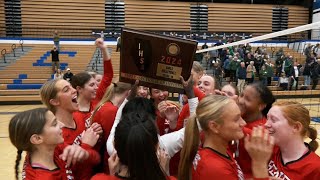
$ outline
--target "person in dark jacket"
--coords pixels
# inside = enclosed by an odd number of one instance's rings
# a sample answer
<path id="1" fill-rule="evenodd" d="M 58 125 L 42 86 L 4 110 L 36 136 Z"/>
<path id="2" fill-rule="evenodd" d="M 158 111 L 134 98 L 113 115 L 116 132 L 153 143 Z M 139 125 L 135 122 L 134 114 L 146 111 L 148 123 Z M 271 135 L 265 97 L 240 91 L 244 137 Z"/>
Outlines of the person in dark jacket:
<path id="1" fill-rule="evenodd" d="M 245 65 L 245 62 L 241 62 L 239 67 L 237 69 L 237 73 L 236 73 L 238 78 L 238 82 L 237 86 L 239 94 L 241 94 L 244 88 L 245 84 L 246 77 L 247 73 L 246 69 L 247 69 Z"/>
<path id="2" fill-rule="evenodd" d="M 57 69 L 60 69 L 59 56 L 59 51 L 56 46 L 53 46 L 53 49 L 51 50 L 52 62 L 52 73 L 54 74 Z"/>
<path id="3" fill-rule="evenodd" d="M 292 87 L 295 83 L 295 90 L 299 89 L 298 88 L 299 73 L 300 69 L 301 66 L 297 64 L 299 63 L 295 62 L 294 62 L 293 66 L 291 66 L 288 74 L 289 80 L 289 90 L 292 90 Z"/>
<path id="4" fill-rule="evenodd" d="M 318 81 L 320 70 L 319 63 L 316 61 L 315 61 L 311 64 L 310 68 L 310 72 L 312 81 L 312 88 L 313 90 L 316 89 L 317 83 L 318 85 Z"/>
<path id="5" fill-rule="evenodd" d="M 73 74 L 70 69 L 71 68 L 67 68 L 66 71 L 68 71 L 64 74 L 63 79 L 68 80 L 66 81 L 71 82 L 72 76 L 73 78 Z"/>

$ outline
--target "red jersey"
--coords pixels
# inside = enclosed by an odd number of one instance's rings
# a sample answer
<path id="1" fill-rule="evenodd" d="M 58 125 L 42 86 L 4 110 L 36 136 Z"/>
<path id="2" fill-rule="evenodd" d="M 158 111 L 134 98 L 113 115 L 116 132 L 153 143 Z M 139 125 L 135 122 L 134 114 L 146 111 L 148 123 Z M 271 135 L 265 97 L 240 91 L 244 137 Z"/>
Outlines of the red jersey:
<path id="1" fill-rule="evenodd" d="M 113 70 L 111 62 L 111 60 L 107 61 L 104 61 L 104 72 L 103 77 L 99 86 L 96 92 L 96 97 L 91 102 L 89 111 L 77 111 L 73 113 L 73 116 L 74 120 L 80 120 L 85 121 L 87 129 L 91 125 L 90 120 L 91 114 L 94 109 L 99 102 L 102 98 L 103 97 L 108 86 L 111 84 L 113 76 Z"/>
<path id="2" fill-rule="evenodd" d="M 189 105 L 188 103 L 184 105 L 180 113 L 177 121 L 177 125 L 175 131 L 179 130 L 184 127 L 185 124 L 187 119 L 188 119 L 190 115 L 190 110 Z M 196 87 L 194 85 L 194 91 L 195 95 L 198 99 L 200 102 L 205 96 L 205 94 Z"/>
<path id="3" fill-rule="evenodd" d="M 237 150 L 238 150 L 238 156 L 235 157 L 240 166 L 243 171 L 245 178 L 251 178 L 253 177 L 252 172 L 251 162 L 251 158 L 247 152 L 244 146 L 244 139 L 240 139 L 239 142 Z M 264 116 L 263 118 L 250 122 L 246 124 L 245 128 L 252 130 L 253 128 L 258 126 L 263 125 L 266 123 L 266 119 Z M 234 149 L 232 148 L 231 148 L 229 149 Z"/>
<path id="4" fill-rule="evenodd" d="M 159 110 L 156 110 L 156 121 L 159 132 L 160 137 L 161 136 L 165 134 L 169 133 L 170 130 L 169 123 L 166 122 L 166 119 L 161 117 L 160 114 Z"/>
<path id="5" fill-rule="evenodd" d="M 45 168 L 39 167 L 32 167 L 30 160 L 30 156 L 29 153 L 27 153 L 23 167 L 22 174 L 22 180 L 40 180 L 38 179 L 45 180 L 58 180 L 56 179 L 63 180 L 74 180 L 74 177 L 71 169 L 69 168 L 65 168 L 66 164 L 63 160 L 59 158 L 59 156 L 62 152 L 61 146 L 57 146 L 55 149 L 54 154 L 54 161 L 57 166 L 57 168 L 53 170 L 49 170 Z"/>
<path id="6" fill-rule="evenodd" d="M 106 148 L 106 142 L 110 134 L 113 124 L 115 120 L 116 115 L 118 108 L 119 107 L 115 106 L 109 101 L 102 105 L 96 113 L 93 118 L 93 122 L 96 122 L 100 124 L 103 130 L 103 134 L 101 138 L 99 138 L 99 140 L 94 148 L 100 152 L 101 158 L 103 157 L 102 162 L 103 163 L 102 165 L 105 173 L 109 173 L 108 164 L 107 164 L 109 156 L 109 155 Z"/>
<path id="7" fill-rule="evenodd" d="M 121 177 L 117 175 L 113 176 L 112 175 L 108 175 L 101 173 L 99 174 L 97 174 L 90 179 L 93 180 L 122 180 L 127 178 L 125 177 Z M 177 179 L 171 176 L 169 176 L 168 178 L 167 176 L 167 180 L 175 180 Z"/>
<path id="8" fill-rule="evenodd" d="M 98 153 L 94 150 L 93 150 L 91 146 L 81 143 L 81 133 L 85 130 L 86 130 L 85 122 L 83 120 L 79 119 L 75 119 L 76 127 L 75 129 L 64 127 L 62 129 L 63 137 L 66 144 L 70 145 L 74 144 L 79 145 L 83 148 L 89 152 L 89 159 L 84 162 L 80 164 L 86 164 L 86 168 L 79 166 L 76 168 L 73 167 L 74 171 L 74 174 L 77 180 L 85 180 L 90 179 L 90 178 L 93 174 L 93 167 L 99 163 L 100 161 L 100 157 Z"/>
<path id="9" fill-rule="evenodd" d="M 285 164 L 283 162 L 281 157 L 281 153 L 279 148 L 277 148 L 273 154 L 269 163 L 268 167 L 269 175 L 275 177 L 280 178 L 286 180 L 319 180 L 320 178 L 320 157 L 310 150 L 300 158 L 297 160 L 289 162 Z"/>
<path id="10" fill-rule="evenodd" d="M 212 180 L 216 179 L 231 180 L 244 180 L 244 177 L 241 169 L 236 160 L 232 158 L 232 156 L 228 153 L 227 152 L 228 156 L 224 155 L 213 149 L 206 147 L 208 148 L 200 148 L 197 153 L 193 161 L 192 170 L 192 179 L 195 180 Z"/>

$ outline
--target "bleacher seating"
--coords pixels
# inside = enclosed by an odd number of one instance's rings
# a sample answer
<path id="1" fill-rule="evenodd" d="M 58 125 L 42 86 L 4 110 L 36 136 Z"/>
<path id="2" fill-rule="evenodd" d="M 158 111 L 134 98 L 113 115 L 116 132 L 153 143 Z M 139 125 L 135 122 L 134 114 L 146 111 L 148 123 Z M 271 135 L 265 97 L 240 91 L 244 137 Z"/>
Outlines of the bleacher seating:
<path id="1" fill-rule="evenodd" d="M 23 98 L 28 96 L 27 100 L 31 100 L 32 98 L 35 100 L 39 100 L 39 90 L 43 83 L 52 78 L 51 70 L 51 55 L 47 56 L 49 52 L 53 45 L 31 45 L 32 51 L 20 58 L 20 60 L 13 64 L 0 71 L 0 101 L 16 101 L 23 100 Z M 95 49 L 95 46 L 79 45 L 61 45 L 61 53 L 59 57 L 61 64 L 65 64 L 61 68 L 69 67 L 73 73 L 77 73 L 85 70 L 87 65 L 90 60 Z"/>
<path id="2" fill-rule="evenodd" d="M 53 31 L 58 30 L 61 37 L 75 38 L 80 37 L 85 37 L 89 38 L 92 37 L 90 32 L 94 29 L 105 29 L 105 7 L 104 9 L 105 0 L 93 0 L 89 1 L 85 0 L 78 0 L 75 4 L 73 0 L 35 0 L 31 1 L 21 1 L 22 29 L 23 35 L 29 37 L 39 37 L 39 31 L 42 37 L 52 37 Z"/>
<path id="3" fill-rule="evenodd" d="M 2 3 L 0 3 L 0 37 L 4 37 L 5 35 L 5 19 L 4 4 Z"/>
<path id="4" fill-rule="evenodd" d="M 143 30 L 168 31 L 190 31 L 190 3 L 184 2 L 169 2 L 147 1 L 125 0 L 125 26 L 131 28 Z"/>
<path id="5" fill-rule="evenodd" d="M 208 30 L 214 32 L 253 32 L 251 33 L 261 32 L 265 33 L 272 32 L 272 5 L 253 5 L 241 4 L 219 3 L 208 3 Z"/>

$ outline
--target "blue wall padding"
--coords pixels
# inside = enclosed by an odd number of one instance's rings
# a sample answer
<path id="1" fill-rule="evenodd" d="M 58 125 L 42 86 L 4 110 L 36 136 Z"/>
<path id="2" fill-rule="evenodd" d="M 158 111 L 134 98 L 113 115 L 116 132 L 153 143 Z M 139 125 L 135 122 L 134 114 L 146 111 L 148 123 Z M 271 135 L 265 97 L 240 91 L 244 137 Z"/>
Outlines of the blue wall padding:
<path id="1" fill-rule="evenodd" d="M 14 79 L 13 82 L 15 84 L 22 84 L 22 79 Z"/>
<path id="2" fill-rule="evenodd" d="M 33 62 L 33 66 L 51 66 L 51 63 L 45 63 L 44 60 L 45 62 L 50 55 L 51 55 L 51 51 L 48 51 L 42 55 L 34 64 Z M 62 54 L 66 54 L 70 57 L 76 57 L 74 56 L 78 53 L 74 51 L 62 51 L 61 50 L 60 55 Z M 68 65 L 68 63 L 60 63 L 60 68 L 61 70 L 65 70 Z"/>
<path id="3" fill-rule="evenodd" d="M 43 84 L 8 84 L 7 87 L 7 89 L 40 89 L 42 85 Z"/>
<path id="4" fill-rule="evenodd" d="M 18 79 L 27 79 L 27 74 L 19 74 Z"/>

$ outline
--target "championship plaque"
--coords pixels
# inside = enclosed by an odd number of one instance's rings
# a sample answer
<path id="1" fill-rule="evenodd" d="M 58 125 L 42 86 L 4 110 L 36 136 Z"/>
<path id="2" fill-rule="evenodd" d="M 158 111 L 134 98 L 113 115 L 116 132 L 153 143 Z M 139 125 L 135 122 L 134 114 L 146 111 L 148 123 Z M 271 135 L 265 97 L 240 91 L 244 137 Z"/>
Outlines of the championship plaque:
<path id="1" fill-rule="evenodd" d="M 197 47 L 197 42 L 195 41 L 171 37 L 146 32 L 123 28 L 121 38 L 120 76 L 120 81 L 123 82 L 133 83 L 137 80 L 139 80 L 139 85 L 175 92 L 183 93 L 184 91 L 180 79 L 181 75 L 186 81 L 189 77 L 193 62 L 193 58 Z"/>

